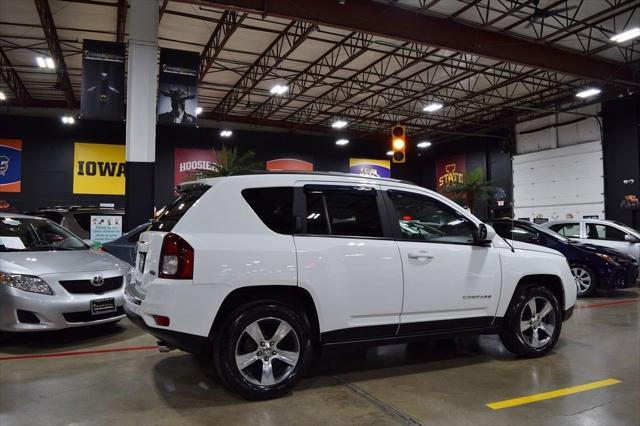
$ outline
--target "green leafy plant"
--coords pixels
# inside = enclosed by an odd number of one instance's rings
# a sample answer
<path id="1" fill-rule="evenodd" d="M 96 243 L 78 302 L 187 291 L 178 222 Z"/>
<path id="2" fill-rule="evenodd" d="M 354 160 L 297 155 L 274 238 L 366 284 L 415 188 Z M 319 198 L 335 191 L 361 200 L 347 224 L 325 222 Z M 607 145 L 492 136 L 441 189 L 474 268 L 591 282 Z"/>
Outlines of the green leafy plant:
<path id="1" fill-rule="evenodd" d="M 193 173 L 194 180 L 215 177 L 228 176 L 238 172 L 254 170 L 264 170 L 264 163 L 255 159 L 256 153 L 251 150 L 247 151 L 240 155 L 236 147 L 228 147 L 223 145 L 220 151 L 213 150 L 217 158 L 215 170 L 209 170 L 199 169 Z"/>
<path id="2" fill-rule="evenodd" d="M 491 182 L 485 179 L 484 173 L 481 168 L 477 168 L 465 173 L 464 182 L 451 185 L 445 190 L 445 194 L 457 202 L 462 205 L 467 205 L 472 214 L 476 214 L 476 207 L 479 202 L 489 200 L 495 190 Z"/>

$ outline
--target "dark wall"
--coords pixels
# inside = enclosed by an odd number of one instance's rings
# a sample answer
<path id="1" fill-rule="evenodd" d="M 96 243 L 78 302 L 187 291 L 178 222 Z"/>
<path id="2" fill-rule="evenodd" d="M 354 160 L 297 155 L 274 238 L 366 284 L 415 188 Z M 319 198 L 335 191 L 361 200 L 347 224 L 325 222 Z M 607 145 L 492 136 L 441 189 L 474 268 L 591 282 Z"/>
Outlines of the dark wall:
<path id="1" fill-rule="evenodd" d="M 101 202 L 113 202 L 119 207 L 124 207 L 124 196 L 94 195 L 76 195 L 72 194 L 73 182 L 73 150 L 75 142 L 125 144 L 125 123 L 97 121 L 79 121 L 73 126 L 64 126 L 57 118 L 29 117 L 0 115 L 0 138 L 14 138 L 23 140 L 22 173 L 22 193 L 0 193 L 0 199 L 8 200 L 14 207 L 21 211 L 49 205 L 62 204 L 97 204 Z M 385 159 L 388 147 L 385 143 L 350 139 L 350 145 L 340 147 L 335 145 L 337 134 L 324 137 L 278 132 L 256 132 L 235 130 L 231 139 L 223 140 L 225 144 L 236 145 L 241 152 L 250 149 L 255 151 L 259 160 L 264 161 L 280 157 L 293 156 L 313 162 L 315 170 L 348 172 L 349 157 L 359 157 Z M 174 147 L 209 149 L 213 147 L 220 150 L 223 141 L 219 136 L 219 129 L 205 128 L 182 128 L 170 126 L 158 126 L 155 171 L 155 205 L 160 207 L 172 199 L 174 180 Z M 401 179 L 414 180 L 416 166 L 415 155 L 409 150 L 408 157 L 415 158 L 402 165 L 392 165 L 392 177 Z"/>
<path id="2" fill-rule="evenodd" d="M 640 225 L 637 216 L 637 211 L 621 210 L 620 204 L 626 194 L 640 194 L 640 142 L 638 131 L 640 109 L 638 96 L 629 96 L 624 98 L 602 103 L 603 129 L 604 182 L 605 188 L 605 215 L 607 219 L 620 221 L 634 227 Z M 634 184 L 624 184 L 623 180 L 634 179 Z"/>

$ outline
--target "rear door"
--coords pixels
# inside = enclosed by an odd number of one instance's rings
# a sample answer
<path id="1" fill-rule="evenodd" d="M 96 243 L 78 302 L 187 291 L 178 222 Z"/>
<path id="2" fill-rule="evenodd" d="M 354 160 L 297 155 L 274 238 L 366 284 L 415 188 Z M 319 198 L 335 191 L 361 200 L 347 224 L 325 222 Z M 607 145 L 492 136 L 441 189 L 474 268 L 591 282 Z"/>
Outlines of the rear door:
<path id="1" fill-rule="evenodd" d="M 391 237 L 380 194 L 377 185 L 365 185 L 307 182 L 300 182 L 296 188 L 296 213 L 299 229 L 294 237 L 299 275 L 299 285 L 309 291 L 315 300 L 321 324 L 322 338 L 325 343 L 393 336 L 397 330 L 402 303 L 403 291 L 402 268 L 397 245 Z"/>

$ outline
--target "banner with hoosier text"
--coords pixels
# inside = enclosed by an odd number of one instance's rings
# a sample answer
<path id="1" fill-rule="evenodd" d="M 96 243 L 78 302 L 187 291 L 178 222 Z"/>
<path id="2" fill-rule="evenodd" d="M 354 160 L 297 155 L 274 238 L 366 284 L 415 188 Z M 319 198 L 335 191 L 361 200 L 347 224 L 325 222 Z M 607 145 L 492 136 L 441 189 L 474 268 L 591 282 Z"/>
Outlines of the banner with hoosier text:
<path id="1" fill-rule="evenodd" d="M 391 176 L 391 166 L 389 160 L 364 159 L 362 158 L 350 158 L 349 163 L 349 173 L 367 176 L 381 177 L 388 178 Z"/>
<path id="2" fill-rule="evenodd" d="M 445 193 L 453 186 L 464 183 L 464 179 L 466 171 L 466 163 L 464 154 L 436 160 L 436 180 L 435 184 L 437 192 L 441 193 Z"/>
<path id="3" fill-rule="evenodd" d="M 81 106 L 81 114 L 82 118 L 109 120 L 123 120 L 125 113 L 124 105 L 125 85 L 125 47 L 124 43 L 90 40 L 84 39 L 83 44 Z"/>
<path id="4" fill-rule="evenodd" d="M 11 193 L 21 192 L 21 172 L 22 150 L 22 141 L 14 139 L 0 139 L 0 192 L 13 192 Z"/>
<path id="5" fill-rule="evenodd" d="M 74 148 L 74 163 L 73 186 L 73 194 L 125 195 L 125 145 L 121 145 L 86 143 L 75 143 Z"/>
<path id="6" fill-rule="evenodd" d="M 207 170 L 212 171 L 216 171 L 216 163 L 217 157 L 213 149 L 200 149 L 176 148 L 174 152 L 174 187 L 186 181 L 197 179 L 197 172 Z"/>

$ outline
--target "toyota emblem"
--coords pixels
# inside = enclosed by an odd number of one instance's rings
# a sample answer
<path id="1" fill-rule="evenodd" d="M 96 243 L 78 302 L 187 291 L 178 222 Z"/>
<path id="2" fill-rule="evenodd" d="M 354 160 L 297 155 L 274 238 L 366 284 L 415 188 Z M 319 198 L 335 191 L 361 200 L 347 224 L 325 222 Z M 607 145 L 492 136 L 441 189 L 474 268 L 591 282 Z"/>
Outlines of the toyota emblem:
<path id="1" fill-rule="evenodd" d="M 96 287 L 99 287 L 103 285 L 104 283 L 104 278 L 101 276 L 96 276 L 91 280 L 91 284 Z"/>

